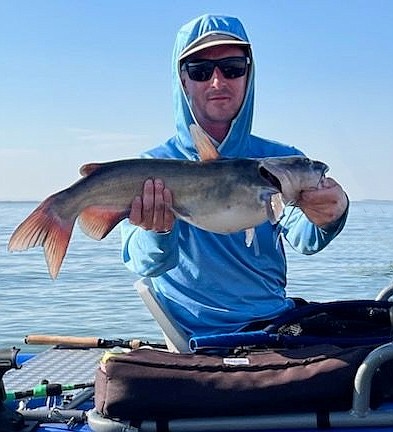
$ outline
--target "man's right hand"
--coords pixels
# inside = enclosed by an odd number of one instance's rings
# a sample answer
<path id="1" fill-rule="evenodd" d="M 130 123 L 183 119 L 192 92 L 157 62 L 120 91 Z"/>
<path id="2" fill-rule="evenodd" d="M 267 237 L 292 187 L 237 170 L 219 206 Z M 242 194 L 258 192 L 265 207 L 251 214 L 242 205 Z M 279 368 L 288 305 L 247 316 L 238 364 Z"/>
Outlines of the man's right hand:
<path id="1" fill-rule="evenodd" d="M 175 218 L 171 210 L 173 201 L 172 192 L 166 188 L 164 182 L 160 179 L 147 179 L 144 184 L 142 195 L 135 197 L 131 204 L 131 209 L 129 217 L 130 222 L 147 230 L 151 230 L 157 232 L 166 232 L 171 230 L 173 226 Z"/>

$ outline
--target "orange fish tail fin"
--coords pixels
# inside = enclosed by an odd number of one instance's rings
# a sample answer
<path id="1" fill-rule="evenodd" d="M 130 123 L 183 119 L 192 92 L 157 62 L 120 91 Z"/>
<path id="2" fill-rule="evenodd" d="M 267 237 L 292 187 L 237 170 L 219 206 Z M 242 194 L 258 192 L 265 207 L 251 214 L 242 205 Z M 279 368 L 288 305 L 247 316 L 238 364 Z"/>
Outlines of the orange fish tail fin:
<path id="1" fill-rule="evenodd" d="M 10 252 L 17 251 L 21 251 L 38 246 L 43 246 L 49 273 L 53 280 L 58 274 L 65 255 L 67 250 L 75 220 L 69 221 L 64 220 L 55 212 L 53 202 L 53 196 L 47 199 L 28 216 L 16 229 L 13 233 L 9 241 L 8 248 Z"/>

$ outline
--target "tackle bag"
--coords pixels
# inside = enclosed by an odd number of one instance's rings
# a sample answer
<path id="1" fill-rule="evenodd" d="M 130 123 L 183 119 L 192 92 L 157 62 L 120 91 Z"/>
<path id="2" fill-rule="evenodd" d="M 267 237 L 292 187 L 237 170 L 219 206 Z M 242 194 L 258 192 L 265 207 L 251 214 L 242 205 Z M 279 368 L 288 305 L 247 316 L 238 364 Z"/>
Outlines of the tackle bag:
<path id="1" fill-rule="evenodd" d="M 367 355 L 376 346 L 348 347 L 344 348 L 326 344 L 292 349 L 269 349 L 253 352 L 241 352 L 227 356 L 185 353 L 172 353 L 156 349 L 142 348 L 126 354 L 109 355 L 97 371 L 95 385 L 95 409 L 104 416 L 137 422 L 147 419 L 164 420 L 176 418 L 240 415 L 254 415 L 289 412 L 325 412 L 329 410 L 347 410 L 351 408 L 354 379 L 357 369 Z M 393 386 L 391 377 L 382 379 L 377 374 L 373 388 L 378 389 L 385 382 L 390 390 Z M 380 392 L 378 396 L 372 395 L 373 404 L 378 403 L 382 397 Z"/>
<path id="2" fill-rule="evenodd" d="M 319 303 L 308 303 L 303 300 L 302 304 L 273 320 L 267 326 L 265 322 L 252 324 L 241 332 L 192 337 L 189 342 L 190 351 L 199 352 L 211 349 L 228 349 L 241 346 L 267 347 L 271 348 L 278 347 L 288 347 L 292 348 L 311 345 L 328 344 L 343 347 L 367 345 L 381 345 L 392 341 L 393 329 L 393 303 L 388 301 L 366 300 L 350 300 Z"/>

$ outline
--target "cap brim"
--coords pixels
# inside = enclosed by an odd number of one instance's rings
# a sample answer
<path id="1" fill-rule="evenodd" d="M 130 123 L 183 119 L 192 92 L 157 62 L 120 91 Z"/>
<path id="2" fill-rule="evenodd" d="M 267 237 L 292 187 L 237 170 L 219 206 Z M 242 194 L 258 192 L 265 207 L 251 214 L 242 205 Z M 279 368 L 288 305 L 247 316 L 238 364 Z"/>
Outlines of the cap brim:
<path id="1" fill-rule="evenodd" d="M 202 50 L 215 46 L 227 45 L 243 47 L 248 48 L 250 47 L 250 43 L 245 41 L 237 40 L 232 38 L 230 39 L 212 40 L 200 43 L 193 47 L 188 47 L 184 52 L 179 55 L 179 61 L 183 60 L 193 54 Z"/>

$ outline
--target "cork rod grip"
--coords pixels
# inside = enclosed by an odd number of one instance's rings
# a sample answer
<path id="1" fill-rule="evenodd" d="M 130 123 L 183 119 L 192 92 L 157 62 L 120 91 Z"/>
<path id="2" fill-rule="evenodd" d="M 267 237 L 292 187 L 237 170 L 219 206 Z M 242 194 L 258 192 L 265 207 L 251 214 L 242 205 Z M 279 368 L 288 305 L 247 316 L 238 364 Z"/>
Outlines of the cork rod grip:
<path id="1" fill-rule="evenodd" d="M 25 344 L 44 345 L 56 345 L 75 346 L 89 348 L 95 348 L 99 347 L 100 343 L 100 339 L 95 337 L 77 337 L 71 336 L 49 335 L 27 335 L 25 338 Z"/>

